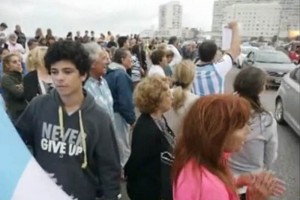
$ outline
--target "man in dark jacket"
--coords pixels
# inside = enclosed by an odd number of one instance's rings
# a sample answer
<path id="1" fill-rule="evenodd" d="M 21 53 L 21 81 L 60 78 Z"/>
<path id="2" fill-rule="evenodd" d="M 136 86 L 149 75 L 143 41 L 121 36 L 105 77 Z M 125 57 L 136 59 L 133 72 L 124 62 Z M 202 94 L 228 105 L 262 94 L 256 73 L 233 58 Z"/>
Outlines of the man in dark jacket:
<path id="1" fill-rule="evenodd" d="M 20 25 L 16 25 L 15 29 L 15 33 L 17 36 L 18 37 L 17 42 L 17 43 L 21 44 L 25 49 L 26 40 L 26 37 L 24 33 L 22 31 Z"/>

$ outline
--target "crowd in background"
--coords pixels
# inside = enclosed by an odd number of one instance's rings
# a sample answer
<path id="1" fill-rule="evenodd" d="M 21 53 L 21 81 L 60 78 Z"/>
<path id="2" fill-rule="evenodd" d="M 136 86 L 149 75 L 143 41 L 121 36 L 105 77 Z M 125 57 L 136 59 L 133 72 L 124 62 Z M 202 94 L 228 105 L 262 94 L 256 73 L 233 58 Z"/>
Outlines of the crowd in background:
<path id="1" fill-rule="evenodd" d="M 282 194 L 285 189 L 282 182 L 269 169 L 277 158 L 278 142 L 276 124 L 271 113 L 263 108 L 259 95 L 265 90 L 266 76 L 262 70 L 255 68 L 242 69 L 234 80 L 234 94 L 225 94 L 225 79 L 240 51 L 240 38 L 237 22 L 232 22 L 227 26 L 233 31 L 231 46 L 226 52 L 222 52 L 213 41 L 205 41 L 201 44 L 191 41 L 180 42 L 177 37 L 170 37 L 167 43 L 156 38 L 148 44 L 137 35 L 123 36 L 115 36 L 109 31 L 98 38 L 93 31 L 86 31 L 82 37 L 79 31 L 74 36 L 70 31 L 65 38 L 57 39 L 49 28 L 45 36 L 39 27 L 34 38 L 28 40 L 18 24 L 14 33 L 6 35 L 7 24 L 0 23 L 1 73 L 1 93 L 7 113 L 22 138 L 44 170 L 53 174 L 66 193 L 79 199 L 88 200 L 100 197 L 107 199 L 120 199 L 120 181 L 126 181 L 128 194 L 131 200 L 235 200 L 239 199 L 262 200 Z M 54 143 L 58 145 L 59 152 L 50 146 Z M 71 150 L 67 154 L 62 146 Z"/>

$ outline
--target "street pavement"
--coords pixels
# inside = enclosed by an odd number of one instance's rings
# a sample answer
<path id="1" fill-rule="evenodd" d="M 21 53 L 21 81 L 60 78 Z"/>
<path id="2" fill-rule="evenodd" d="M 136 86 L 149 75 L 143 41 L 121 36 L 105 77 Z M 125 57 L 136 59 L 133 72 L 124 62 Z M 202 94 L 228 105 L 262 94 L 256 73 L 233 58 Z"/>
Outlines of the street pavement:
<path id="1" fill-rule="evenodd" d="M 280 178 L 286 182 L 287 191 L 282 197 L 278 198 L 272 198 L 272 200 L 300 200 L 300 138 L 290 127 L 278 125 L 278 135 L 279 141 L 278 158 L 273 167 L 273 169 Z M 261 96 L 261 100 L 266 109 L 274 113 L 275 109 L 275 104 L 276 90 L 266 90 Z M 226 93 L 230 93 L 233 92 L 232 85 L 234 79 L 236 75 L 239 71 L 237 68 L 233 68 L 226 77 L 225 88 Z M 122 188 L 123 200 L 129 200 L 126 194 L 125 183 L 123 183 Z"/>

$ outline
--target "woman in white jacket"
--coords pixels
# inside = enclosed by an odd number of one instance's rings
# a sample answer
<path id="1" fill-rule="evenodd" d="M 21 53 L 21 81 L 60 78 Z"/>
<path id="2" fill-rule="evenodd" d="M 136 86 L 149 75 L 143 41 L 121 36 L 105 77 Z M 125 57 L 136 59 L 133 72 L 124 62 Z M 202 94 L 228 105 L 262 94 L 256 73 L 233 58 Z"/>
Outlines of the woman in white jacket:
<path id="1" fill-rule="evenodd" d="M 199 97 L 191 92 L 191 86 L 193 82 L 195 75 L 195 66 L 193 62 L 188 60 L 184 60 L 177 65 L 173 75 L 174 87 L 172 90 L 173 96 L 173 104 L 172 109 L 165 114 L 167 121 L 169 126 L 177 137 L 179 136 L 181 126 L 183 119 L 190 108 L 193 104 Z"/>
<path id="2" fill-rule="evenodd" d="M 234 175 L 237 176 L 244 173 L 257 173 L 262 171 L 265 169 L 270 169 L 277 157 L 278 145 L 277 124 L 273 116 L 269 111 L 265 110 L 261 104 L 259 95 L 264 91 L 266 82 L 266 74 L 260 69 L 252 67 L 240 71 L 234 82 L 234 91 L 240 96 L 248 100 L 252 108 L 252 116 L 249 122 L 251 130 L 243 146 L 242 150 L 231 155 L 228 163 Z M 242 200 L 246 197 L 244 197 L 245 189 L 240 192 L 242 195 Z"/>

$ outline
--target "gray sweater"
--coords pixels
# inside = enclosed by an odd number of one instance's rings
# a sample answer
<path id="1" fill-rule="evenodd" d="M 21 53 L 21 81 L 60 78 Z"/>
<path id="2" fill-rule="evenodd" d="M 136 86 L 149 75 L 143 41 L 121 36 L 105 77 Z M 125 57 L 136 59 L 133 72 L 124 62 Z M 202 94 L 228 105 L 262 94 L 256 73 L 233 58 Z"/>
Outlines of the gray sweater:
<path id="1" fill-rule="evenodd" d="M 239 175 L 243 173 L 250 172 L 258 172 L 264 169 L 269 169 L 276 159 L 277 157 L 278 145 L 277 124 L 272 114 L 264 113 L 260 114 L 254 113 L 250 121 L 250 125 L 251 131 L 246 140 L 244 145 L 240 151 L 231 155 L 228 161 L 228 164 L 232 171 L 234 175 Z"/>

